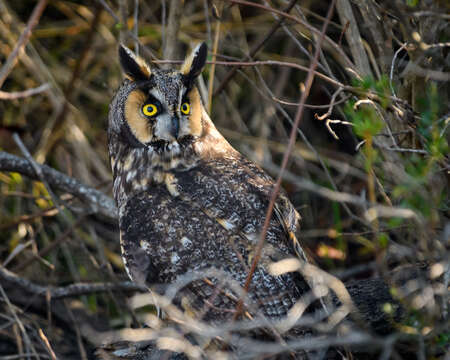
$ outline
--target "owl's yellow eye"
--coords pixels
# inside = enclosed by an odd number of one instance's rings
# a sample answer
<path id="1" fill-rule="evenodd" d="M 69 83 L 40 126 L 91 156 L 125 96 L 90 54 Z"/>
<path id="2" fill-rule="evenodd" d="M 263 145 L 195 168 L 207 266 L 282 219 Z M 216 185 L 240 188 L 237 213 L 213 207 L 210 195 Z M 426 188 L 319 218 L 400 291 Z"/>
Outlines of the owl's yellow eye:
<path id="1" fill-rule="evenodd" d="M 157 114 L 158 110 L 157 106 L 153 104 L 147 104 L 143 106 L 142 111 L 144 115 L 149 116 L 153 116 Z"/>
<path id="2" fill-rule="evenodd" d="M 186 102 L 181 105 L 181 112 L 186 115 L 188 115 L 190 111 L 190 105 Z"/>

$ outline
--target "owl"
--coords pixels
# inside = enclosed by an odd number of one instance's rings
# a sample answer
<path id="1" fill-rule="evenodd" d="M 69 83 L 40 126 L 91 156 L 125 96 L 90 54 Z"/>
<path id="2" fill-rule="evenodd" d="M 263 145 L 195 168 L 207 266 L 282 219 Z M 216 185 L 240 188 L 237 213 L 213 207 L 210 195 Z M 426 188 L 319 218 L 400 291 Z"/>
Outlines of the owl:
<path id="1" fill-rule="evenodd" d="M 113 191 L 119 211 L 119 221 L 122 256 L 128 275 L 134 282 L 154 289 L 184 282 L 173 302 L 191 315 L 205 321 L 218 323 L 232 318 L 239 300 L 257 249 L 274 182 L 262 169 L 235 150 L 218 131 L 204 108 L 196 82 L 206 63 L 207 47 L 203 42 L 187 57 L 179 70 L 163 70 L 150 65 L 124 46 L 119 46 L 119 60 L 126 79 L 119 88 L 110 105 L 108 131 L 109 151 L 114 180 Z M 299 229 L 299 215 L 283 191 L 277 199 L 262 251 L 262 255 L 250 282 L 244 304 L 244 314 L 249 318 L 261 315 L 271 319 L 281 318 L 310 287 L 298 273 L 288 273 L 278 276 L 271 275 L 269 265 L 277 260 L 304 255 L 296 235 Z"/>

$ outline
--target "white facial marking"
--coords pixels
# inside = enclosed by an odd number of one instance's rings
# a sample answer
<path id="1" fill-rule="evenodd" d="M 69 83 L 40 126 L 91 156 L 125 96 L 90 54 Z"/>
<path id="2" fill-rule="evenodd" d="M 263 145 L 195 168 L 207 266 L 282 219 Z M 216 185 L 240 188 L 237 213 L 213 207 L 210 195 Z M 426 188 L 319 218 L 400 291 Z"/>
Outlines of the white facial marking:
<path id="1" fill-rule="evenodd" d="M 164 95 L 160 92 L 158 88 L 155 87 L 153 88 L 148 92 L 157 99 L 161 101 L 162 103 L 161 99 L 164 99 Z"/>
<path id="2" fill-rule="evenodd" d="M 132 180 L 136 175 L 137 171 L 135 170 L 131 170 L 133 171 L 128 172 L 126 177 L 126 181 L 128 182 Z"/>
<path id="3" fill-rule="evenodd" d="M 141 248 L 145 251 L 148 252 L 150 251 L 150 246 L 149 242 L 145 241 L 146 240 L 141 240 L 140 243 Z"/>
<path id="4" fill-rule="evenodd" d="M 180 258 L 177 253 L 173 253 L 171 257 L 171 260 L 172 264 L 175 264 L 179 262 Z"/>
<path id="5" fill-rule="evenodd" d="M 192 241 L 188 238 L 187 237 L 183 237 L 181 240 L 181 242 L 184 248 L 185 247 L 190 247 L 192 245 Z"/>

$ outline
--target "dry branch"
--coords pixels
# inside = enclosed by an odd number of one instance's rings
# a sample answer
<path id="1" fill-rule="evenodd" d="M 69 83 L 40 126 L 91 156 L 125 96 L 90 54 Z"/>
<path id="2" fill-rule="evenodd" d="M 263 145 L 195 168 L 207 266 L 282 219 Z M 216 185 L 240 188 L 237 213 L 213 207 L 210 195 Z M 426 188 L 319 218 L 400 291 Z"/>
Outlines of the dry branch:
<path id="1" fill-rule="evenodd" d="M 259 241 L 257 245 L 252 263 L 244 285 L 245 292 L 247 292 L 255 270 L 260 259 L 271 217 L 274 210 L 275 203 L 279 193 L 281 186 L 282 177 L 295 144 L 298 126 L 302 117 L 305 103 L 310 91 L 314 78 L 320 52 L 321 45 L 324 38 L 327 27 L 334 10 L 335 0 L 332 0 L 327 13 L 327 19 L 324 24 L 320 36 L 319 43 L 312 62 L 309 68 L 304 90 L 301 93 L 299 104 L 292 129 L 290 135 L 287 149 L 283 156 L 281 169 L 271 193 L 271 195 Z M 235 318 L 242 313 L 243 299 L 240 299 L 238 303 Z"/>
<path id="2" fill-rule="evenodd" d="M 48 83 L 46 83 L 36 88 L 28 89 L 23 91 L 15 92 L 10 92 L 0 91 L 0 100 L 12 100 L 19 99 L 39 94 L 40 93 L 47 91 L 50 87 Z"/>
<path id="3" fill-rule="evenodd" d="M 117 222 L 117 210 L 113 200 L 101 192 L 85 185 L 77 180 L 66 175 L 45 165 L 38 165 L 41 170 L 44 177 L 50 186 L 60 190 L 65 191 L 75 196 L 87 205 L 90 213 L 100 215 L 110 221 Z M 4 152 L 0 152 L 0 171 L 17 172 L 35 180 L 39 180 L 38 176 L 34 170 L 32 165 L 25 159 Z"/>
<path id="4" fill-rule="evenodd" d="M 170 3 L 168 19 L 167 23 L 166 32 L 164 39 L 165 41 L 163 45 L 163 57 L 166 59 L 176 59 L 178 54 L 177 53 L 178 48 L 177 46 L 178 34 L 184 6 L 184 1 L 178 0 L 171 0 Z"/>
<path id="5" fill-rule="evenodd" d="M 276 32 L 283 23 L 285 19 L 282 16 L 272 27 L 268 32 L 264 38 L 251 49 L 248 55 L 243 61 L 251 60 L 266 43 Z M 214 96 L 218 95 L 226 86 L 229 81 L 230 81 L 240 67 L 236 66 L 227 73 L 222 81 L 214 92 Z M 287 6 L 282 11 L 288 13 L 293 8 L 297 1 L 298 0 L 291 0 Z"/>
<path id="6" fill-rule="evenodd" d="M 20 277 L 0 265 L 0 277 L 4 281 L 15 284 L 21 288 L 26 292 L 44 297 L 49 296 L 54 299 L 58 299 L 102 292 L 115 291 L 129 291 L 127 292 L 138 291 L 143 292 L 148 291 L 146 288 L 129 281 L 114 283 L 77 283 L 61 287 L 39 285 Z"/>
<path id="7" fill-rule="evenodd" d="M 368 59 L 363 45 L 357 22 L 354 15 L 350 2 L 347 0 L 337 0 L 336 4 L 336 8 L 340 18 L 342 24 L 346 24 L 348 21 L 349 25 L 345 32 L 345 36 L 348 43 L 356 66 L 359 71 L 361 76 L 368 76 L 372 74 Z"/>
<path id="8" fill-rule="evenodd" d="M 266 11 L 272 12 L 287 19 L 291 20 L 305 27 L 315 35 L 321 37 L 321 31 L 312 26 L 298 17 L 294 16 L 282 11 L 266 6 L 260 4 L 242 0 L 221 0 L 224 1 L 254 7 L 262 9 Z M 325 43 L 338 53 L 342 60 L 348 68 L 346 69 L 352 77 L 358 77 L 355 66 L 348 57 L 342 49 L 331 39 L 325 35 L 323 38 Z"/>
<path id="9" fill-rule="evenodd" d="M 37 24 L 47 4 L 47 0 L 40 0 L 36 5 L 30 17 L 26 27 L 24 31 L 19 38 L 15 47 L 9 56 L 5 63 L 0 70 L 0 87 L 1 87 L 12 69 L 16 63 L 20 54 L 28 41 L 31 35 L 34 28 Z"/>
<path id="10" fill-rule="evenodd" d="M 0 75 L 9 83 L 0 93 L 0 100 L 0 147 L 10 153 L 18 150 L 10 134 L 17 131 L 40 163 L 46 161 L 67 175 L 41 164 L 31 165 L 32 157 L 22 158 L 0 151 L 0 215 L 1 252 L 0 283 L 0 358 L 93 359 L 95 347 L 107 341 L 128 341 L 106 346 L 100 350 L 104 359 L 171 358 L 174 348 L 193 358 L 250 358 L 285 357 L 298 351 L 313 351 L 314 358 L 323 359 L 329 347 L 338 347 L 339 357 L 367 358 L 355 349 L 374 350 L 372 356 L 383 359 L 444 358 L 441 340 L 448 330 L 449 238 L 446 191 L 448 112 L 448 44 L 445 39 L 449 17 L 438 0 L 410 7 L 406 2 L 373 2 L 338 0 L 338 10 L 320 47 L 319 39 L 329 2 L 214 0 L 181 1 L 96 0 L 92 2 L 54 2 L 33 30 L 31 11 L 45 0 L 19 2 L 0 0 L 0 57 Z M 207 99 L 205 82 L 214 78 L 217 92 L 226 87 L 213 102 L 211 116 L 218 129 L 242 153 L 276 177 L 281 173 L 280 159 L 287 153 L 287 140 L 294 123 L 299 81 L 304 83 L 315 51 L 321 50 L 309 103 L 297 132 L 301 139 L 281 177 L 291 200 L 302 215 L 301 239 L 319 269 L 304 267 L 299 276 L 325 279 L 299 298 L 289 315 L 274 324 L 255 310 L 255 318 L 213 325 L 177 305 L 178 294 L 191 280 L 218 280 L 217 293 L 228 286 L 234 303 L 224 311 L 233 313 L 239 296 L 245 298 L 245 307 L 253 311 L 257 303 L 245 295 L 241 285 L 219 272 L 188 273 L 170 285 L 154 285 L 155 297 L 130 282 L 116 281 L 117 272 L 122 272 L 114 201 L 88 184 L 111 184 L 106 151 L 106 107 L 121 78 L 116 60 L 118 39 L 132 43 L 148 61 L 158 52 L 167 60 L 153 64 L 178 64 L 178 55 L 166 51 L 191 46 L 193 41 L 206 41 L 213 48 L 211 7 L 221 8 L 220 41 L 214 51 L 216 71 L 206 71 L 199 84 L 203 99 Z M 358 123 L 378 120 L 386 126 L 369 141 L 358 132 Z M 423 271 L 408 272 L 406 265 L 419 259 L 431 264 Z M 357 102 L 353 110 L 360 116 L 367 110 L 374 115 L 358 119 L 343 105 L 349 100 Z M 50 186 L 17 181 L 8 172 L 16 172 Z M 373 164 L 368 162 L 363 151 L 371 142 L 376 153 Z M 295 328 L 304 329 L 309 336 L 278 336 Z M 319 298 L 327 300 L 326 310 L 314 307 Z M 165 318 L 155 316 L 154 304 L 162 309 Z M 62 211 L 72 217 L 69 224 L 58 215 Z M 357 311 L 370 329 L 351 315 Z M 369 202 L 367 177 L 373 177 Z M 358 78 L 373 71 L 376 79 Z M 356 126 L 329 126 L 349 122 Z M 274 335 L 268 342 L 261 333 Z M 44 188 L 55 191 L 50 198 Z M 212 297 L 206 306 L 214 306 Z"/>

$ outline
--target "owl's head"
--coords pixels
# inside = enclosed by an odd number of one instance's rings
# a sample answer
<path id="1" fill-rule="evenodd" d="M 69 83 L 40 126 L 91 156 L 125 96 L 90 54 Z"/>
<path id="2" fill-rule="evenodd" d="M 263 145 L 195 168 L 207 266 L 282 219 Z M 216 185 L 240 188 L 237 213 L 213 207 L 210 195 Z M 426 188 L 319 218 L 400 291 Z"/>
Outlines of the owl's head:
<path id="1" fill-rule="evenodd" d="M 145 147 L 151 147 L 162 150 L 169 146 L 191 141 L 202 134 L 202 118 L 203 108 L 198 90 L 194 83 L 205 65 L 207 54 L 207 48 L 205 43 L 200 43 L 185 60 L 180 70 L 163 70 L 152 67 L 141 58 L 124 46 L 119 46 L 119 58 L 122 69 L 127 78 L 119 89 L 110 107 L 109 122 L 109 129 L 117 140 L 132 148 Z"/>

